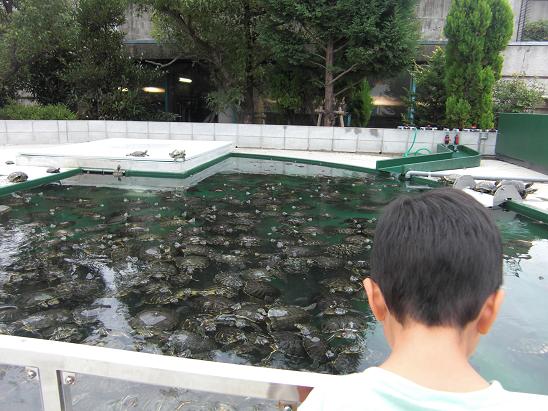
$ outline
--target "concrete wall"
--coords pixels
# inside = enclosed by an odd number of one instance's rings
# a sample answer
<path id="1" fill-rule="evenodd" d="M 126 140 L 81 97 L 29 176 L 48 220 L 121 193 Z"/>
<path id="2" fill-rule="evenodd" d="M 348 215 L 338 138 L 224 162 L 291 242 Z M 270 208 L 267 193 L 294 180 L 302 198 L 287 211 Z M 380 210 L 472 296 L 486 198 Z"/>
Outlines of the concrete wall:
<path id="1" fill-rule="evenodd" d="M 230 141 L 237 147 L 248 148 L 324 151 L 359 153 L 375 153 L 398 154 L 404 153 L 413 141 L 413 130 L 356 128 L 331 128 L 323 127 L 208 123 L 111 121 L 18 121 L 0 120 L 0 145 L 43 144 L 76 143 L 111 138 L 125 138 Z M 495 155 L 496 133 L 462 132 L 460 142 L 487 155 Z M 443 142 L 446 133 L 442 131 L 427 131 L 419 130 L 414 149 L 425 148 L 435 152 L 437 144 Z"/>
<path id="2" fill-rule="evenodd" d="M 504 53 L 504 62 L 502 72 L 502 76 L 508 78 L 517 73 L 524 74 L 526 78 L 536 79 L 544 85 L 546 91 L 548 92 L 548 42 L 518 42 L 509 44 Z"/>
<path id="3" fill-rule="evenodd" d="M 153 40 L 151 33 L 152 25 L 150 13 L 140 9 L 134 5 L 130 5 L 126 12 L 126 21 L 120 28 L 120 30 L 126 33 L 125 40 L 128 41 L 149 40 Z"/>

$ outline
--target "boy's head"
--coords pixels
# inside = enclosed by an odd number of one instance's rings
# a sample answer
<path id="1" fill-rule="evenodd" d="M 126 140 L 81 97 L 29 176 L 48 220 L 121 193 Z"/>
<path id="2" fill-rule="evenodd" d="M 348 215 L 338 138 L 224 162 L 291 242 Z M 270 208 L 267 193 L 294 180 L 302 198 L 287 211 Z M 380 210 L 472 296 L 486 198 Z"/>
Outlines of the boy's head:
<path id="1" fill-rule="evenodd" d="M 412 197 L 403 196 L 389 203 L 377 225 L 371 260 L 371 280 L 375 283 L 366 283 L 369 299 L 373 299 L 371 286 L 377 287 L 382 294 L 383 302 L 390 314 L 404 327 L 409 320 L 428 326 L 446 326 L 461 329 L 479 316 L 489 297 L 495 294 L 502 284 L 502 246 L 499 232 L 492 218 L 483 206 L 466 193 L 453 189 L 437 189 Z M 494 311 L 493 322 L 499 305 L 498 301 Z"/>

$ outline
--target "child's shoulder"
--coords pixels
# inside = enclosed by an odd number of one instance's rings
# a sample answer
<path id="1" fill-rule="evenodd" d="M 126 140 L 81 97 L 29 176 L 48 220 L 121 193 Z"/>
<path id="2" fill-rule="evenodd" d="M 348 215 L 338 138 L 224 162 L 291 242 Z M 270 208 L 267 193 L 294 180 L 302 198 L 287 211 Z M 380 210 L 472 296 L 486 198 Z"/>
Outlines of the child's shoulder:
<path id="1" fill-rule="evenodd" d="M 507 391 L 497 382 L 493 382 L 488 388 L 470 393 L 457 393 L 437 391 L 416 384 L 398 375 L 376 367 L 372 367 L 361 373 L 334 377 L 328 385 L 314 389 L 299 410 L 363 410 L 367 409 L 384 410 L 423 410 L 427 403 L 430 410 L 444 410 L 451 411 L 477 409 L 486 410 L 513 410 L 517 409 L 538 410 L 548 411 L 548 396 L 530 394 Z"/>

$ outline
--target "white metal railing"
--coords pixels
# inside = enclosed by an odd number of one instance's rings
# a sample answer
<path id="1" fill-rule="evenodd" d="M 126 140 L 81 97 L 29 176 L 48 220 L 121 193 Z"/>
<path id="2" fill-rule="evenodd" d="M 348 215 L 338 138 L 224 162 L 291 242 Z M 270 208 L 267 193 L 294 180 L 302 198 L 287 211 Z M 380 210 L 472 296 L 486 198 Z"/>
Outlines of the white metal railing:
<path id="1" fill-rule="evenodd" d="M 278 401 L 279 409 L 292 410 L 299 404 L 299 387 L 313 387 L 337 377 L 327 375 L 197 360 L 128 351 L 22 337 L 0 335 L 0 364 L 27 367 L 27 373 L 30 378 L 39 380 L 44 411 L 71 410 L 71 404 L 64 392 L 67 385 L 77 384 L 77 375 L 82 374 L 121 380 L 129 382 L 181 388 L 211 393 Z"/>

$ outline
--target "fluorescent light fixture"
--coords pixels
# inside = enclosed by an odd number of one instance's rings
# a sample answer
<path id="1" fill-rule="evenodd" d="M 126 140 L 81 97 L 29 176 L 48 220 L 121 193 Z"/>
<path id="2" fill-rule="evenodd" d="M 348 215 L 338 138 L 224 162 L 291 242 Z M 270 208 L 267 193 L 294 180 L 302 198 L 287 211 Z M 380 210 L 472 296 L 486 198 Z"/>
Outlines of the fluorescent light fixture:
<path id="1" fill-rule="evenodd" d="M 165 91 L 165 89 L 164 88 L 148 86 L 149 87 L 145 87 L 142 89 L 144 92 L 151 93 L 164 93 Z"/>
<path id="2" fill-rule="evenodd" d="M 192 79 L 187 78 L 183 77 L 180 77 L 179 80 L 179 82 L 184 83 L 192 83 Z"/>

